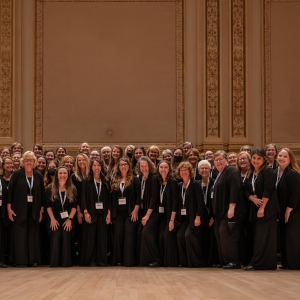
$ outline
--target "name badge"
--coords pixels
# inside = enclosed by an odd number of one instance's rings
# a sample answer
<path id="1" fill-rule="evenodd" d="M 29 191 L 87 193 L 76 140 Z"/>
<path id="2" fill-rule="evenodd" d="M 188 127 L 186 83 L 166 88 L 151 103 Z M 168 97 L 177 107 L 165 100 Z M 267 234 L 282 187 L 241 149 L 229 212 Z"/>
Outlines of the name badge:
<path id="1" fill-rule="evenodd" d="M 159 209 L 159 213 L 164 213 L 164 207 L 160 206 Z"/>
<path id="2" fill-rule="evenodd" d="M 67 211 L 63 211 L 61 212 L 60 213 L 61 219 L 64 219 L 69 217 L 68 212 Z"/>
<path id="3" fill-rule="evenodd" d="M 141 203 L 140 208 L 143 209 L 143 201 L 141 201 Z"/>
<path id="4" fill-rule="evenodd" d="M 120 201 L 118 201 L 119 205 L 126 205 L 126 198 L 124 197 L 122 198 L 117 199 Z"/>
<path id="5" fill-rule="evenodd" d="M 103 202 L 96 202 L 95 205 L 96 209 L 103 209 Z"/>
<path id="6" fill-rule="evenodd" d="M 27 202 L 33 202 L 33 196 L 32 195 L 28 195 L 27 198 Z"/>
<path id="7" fill-rule="evenodd" d="M 211 198 L 213 198 L 214 192 L 211 192 Z"/>
<path id="8" fill-rule="evenodd" d="M 181 215 L 186 215 L 186 209 L 184 208 L 185 209 L 181 209 Z"/>

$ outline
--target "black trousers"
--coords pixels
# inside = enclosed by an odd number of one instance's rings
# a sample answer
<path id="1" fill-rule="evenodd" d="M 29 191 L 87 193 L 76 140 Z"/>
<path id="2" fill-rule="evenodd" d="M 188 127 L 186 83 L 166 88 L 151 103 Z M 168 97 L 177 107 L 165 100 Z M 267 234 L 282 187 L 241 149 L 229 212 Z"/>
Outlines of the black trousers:
<path id="1" fill-rule="evenodd" d="M 177 240 L 179 252 L 180 265 L 183 267 L 205 267 L 205 260 L 202 253 L 201 243 L 201 239 L 204 225 L 201 224 L 199 227 L 192 227 L 187 219 L 183 219 L 177 233 Z"/>
<path id="2" fill-rule="evenodd" d="M 3 220 L 0 216 L 0 263 L 5 263 L 5 252 L 6 248 L 5 237 L 5 229 L 6 229 L 3 222 Z"/>
<path id="3" fill-rule="evenodd" d="M 72 231 L 65 231 L 62 225 L 60 225 L 57 230 L 53 231 L 51 229 L 50 238 L 50 267 L 60 267 L 58 266 L 66 267 L 70 267 L 72 266 L 71 257 L 71 247 Z"/>
<path id="4" fill-rule="evenodd" d="M 13 222 L 13 251 L 14 263 L 17 265 L 25 265 L 37 263 L 41 263 L 40 254 L 39 227 L 40 226 L 36 222 L 31 216 L 27 216 L 27 220 L 20 224 Z"/>
<path id="5" fill-rule="evenodd" d="M 96 221 L 90 224 L 84 221 L 83 224 L 83 235 L 81 255 L 81 260 L 80 265 L 90 265 L 95 263 L 97 265 L 107 265 L 107 226 L 105 222 L 105 218 L 104 214 L 98 213 Z"/>
<path id="6" fill-rule="evenodd" d="M 161 266 L 162 264 L 162 260 L 160 256 L 158 245 L 158 235 L 159 223 L 160 217 L 158 212 L 153 212 L 150 217 L 145 226 L 143 226 L 141 240 L 141 248 L 140 265 L 142 266 L 146 266 L 153 262 L 158 262 Z"/>
<path id="7" fill-rule="evenodd" d="M 117 212 L 116 218 L 115 218 L 113 226 L 113 246 L 112 261 L 112 265 L 116 265 L 120 263 L 128 267 L 137 265 L 136 257 L 136 253 L 137 227 L 137 221 L 133 223 L 128 215 Z"/>
<path id="8" fill-rule="evenodd" d="M 217 240 L 219 256 L 220 264 L 225 265 L 231 262 L 237 265 L 240 265 L 238 247 L 236 239 L 237 239 L 237 231 L 239 230 L 231 230 L 228 225 L 228 219 L 222 218 L 224 219 L 219 220 L 215 220 L 214 224 L 215 234 L 216 240 Z"/>

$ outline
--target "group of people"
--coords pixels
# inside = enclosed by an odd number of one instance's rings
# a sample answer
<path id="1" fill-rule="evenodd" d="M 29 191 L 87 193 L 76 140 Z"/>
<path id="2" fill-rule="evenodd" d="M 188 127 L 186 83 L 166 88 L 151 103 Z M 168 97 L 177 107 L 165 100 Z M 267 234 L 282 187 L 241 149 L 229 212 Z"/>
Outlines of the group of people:
<path id="1" fill-rule="evenodd" d="M 1 152 L 0 209 L 0 268 L 6 268 L 7 264 L 22 267 L 48 264 L 52 267 L 69 267 L 75 264 L 83 266 L 101 266 L 198 267 L 217 267 L 225 269 L 238 269 L 244 266 L 244 270 L 277 270 L 278 252 L 281 253 L 281 269 L 300 269 L 300 170 L 292 150 L 285 148 L 278 151 L 275 144 L 269 144 L 265 149 L 259 148 L 253 149 L 247 145 L 243 146 L 239 153 L 219 151 L 206 151 L 203 158 L 200 153 L 189 141 L 172 151 L 168 149 L 161 152 L 157 146 L 152 146 L 146 151 L 143 147 L 128 145 L 124 151 L 120 146 L 106 146 L 99 150 L 91 150 L 88 143 L 82 144 L 76 157 L 69 156 L 65 147 L 43 150 L 41 145 L 35 144 L 32 151 L 23 152 L 21 143 L 15 143 L 10 147 L 4 147 Z"/>

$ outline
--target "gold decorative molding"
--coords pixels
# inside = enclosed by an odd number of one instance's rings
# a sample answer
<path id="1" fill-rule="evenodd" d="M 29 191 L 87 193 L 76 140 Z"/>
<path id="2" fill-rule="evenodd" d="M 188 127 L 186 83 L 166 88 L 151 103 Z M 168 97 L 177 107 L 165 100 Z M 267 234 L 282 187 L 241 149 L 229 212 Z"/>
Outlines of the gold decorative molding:
<path id="1" fill-rule="evenodd" d="M 239 138 L 246 137 L 246 115 L 245 110 L 246 110 L 245 87 L 245 4 L 244 0 L 232 0 L 231 8 L 232 20 L 231 26 L 232 36 L 232 137 Z"/>
<path id="2" fill-rule="evenodd" d="M 206 133 L 207 137 L 220 137 L 220 112 L 219 93 L 220 83 L 219 76 L 220 78 L 219 61 L 219 0 L 206 0 L 206 119 Z"/>
<path id="3" fill-rule="evenodd" d="M 35 71 L 36 74 L 35 83 L 35 142 L 42 144 L 46 147 L 56 147 L 61 143 L 44 143 L 43 140 L 43 37 L 44 33 L 43 26 L 44 3 L 49 2 L 171 2 L 175 3 L 176 15 L 175 21 L 176 37 L 176 118 L 176 141 L 173 143 L 154 143 L 163 149 L 176 147 L 184 142 L 184 115 L 183 76 L 183 57 L 184 53 L 183 48 L 183 0 L 36 0 L 36 51 L 35 62 L 36 60 Z M 78 147 L 79 144 L 75 143 L 64 143 L 65 147 L 74 149 Z M 108 141 L 102 144 L 98 143 L 92 144 L 91 145 L 98 148 L 103 145 L 111 142 Z M 137 143 L 135 144 L 147 147 L 151 146 L 151 144 Z M 126 145 L 121 143 L 120 146 L 128 146 Z"/>
<path id="4" fill-rule="evenodd" d="M 0 8 L 1 16 L 0 18 L 1 22 L 0 26 L 1 38 L 0 51 L 1 55 L 0 76 L 1 80 L 0 81 L 0 136 L 1 137 L 7 138 L 12 137 L 12 74 L 12 61 L 13 45 L 12 41 L 13 35 L 13 0 L 1 0 Z"/>
<path id="5" fill-rule="evenodd" d="M 264 115 L 263 113 L 264 121 L 263 140 L 265 145 L 271 143 L 272 143 L 272 100 L 271 95 L 272 95 L 271 72 L 271 4 L 278 3 L 300 3 L 300 0 L 264 0 L 263 6 L 264 16 L 263 42 L 264 54 L 263 59 L 264 87 Z M 300 143 L 276 143 L 279 148 L 286 146 L 292 149 L 300 149 Z"/>

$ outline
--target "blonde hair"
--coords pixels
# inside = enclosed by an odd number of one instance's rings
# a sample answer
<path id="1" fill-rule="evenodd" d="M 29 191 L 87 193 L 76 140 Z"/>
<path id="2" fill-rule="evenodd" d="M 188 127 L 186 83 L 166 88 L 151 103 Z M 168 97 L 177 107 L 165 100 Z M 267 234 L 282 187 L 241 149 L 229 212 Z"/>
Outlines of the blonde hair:
<path id="1" fill-rule="evenodd" d="M 176 172 L 176 176 L 177 178 L 181 178 L 180 174 L 180 170 L 183 168 L 187 168 L 189 172 L 189 174 L 191 179 L 194 175 L 194 173 L 191 163 L 187 161 L 183 161 L 185 162 L 181 162 L 177 168 Z"/>
<path id="2" fill-rule="evenodd" d="M 81 153 L 77 155 L 75 161 L 75 171 L 74 173 L 77 180 L 81 182 L 82 180 L 82 174 L 79 166 L 78 165 L 78 157 L 80 156 L 84 157 L 84 158 L 86 162 L 86 175 L 88 178 L 90 169 L 90 163 L 89 159 L 87 155 L 83 153 Z"/>
<path id="3" fill-rule="evenodd" d="M 28 151 L 24 152 L 24 153 L 21 159 L 20 160 L 20 165 L 23 166 L 24 166 L 24 163 L 23 163 L 25 159 L 30 158 L 28 159 L 33 159 L 34 161 L 34 168 L 36 167 L 37 163 L 37 159 L 33 151 Z"/>

